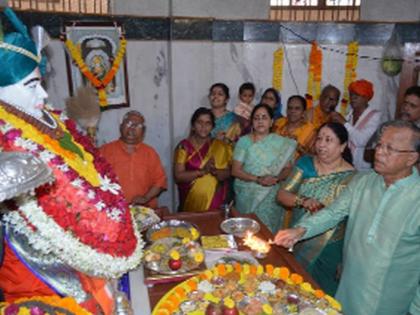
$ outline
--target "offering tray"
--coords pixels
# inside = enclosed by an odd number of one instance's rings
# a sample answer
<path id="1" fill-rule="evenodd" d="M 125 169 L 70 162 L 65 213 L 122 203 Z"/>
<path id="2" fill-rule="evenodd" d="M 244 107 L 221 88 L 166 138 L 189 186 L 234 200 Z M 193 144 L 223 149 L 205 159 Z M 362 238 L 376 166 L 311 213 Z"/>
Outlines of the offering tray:
<path id="1" fill-rule="evenodd" d="M 204 260 L 204 252 L 200 245 L 194 241 L 190 241 L 186 242 L 177 238 L 163 238 L 154 242 L 145 249 L 145 267 L 158 274 L 169 275 L 178 275 L 189 272 L 200 267 L 200 266 Z M 179 257 L 174 259 L 174 254 Z"/>
<path id="2" fill-rule="evenodd" d="M 160 222 L 160 219 L 153 209 L 147 207 L 136 205 L 131 205 L 130 208 L 133 217 L 137 224 L 138 229 L 142 232 L 143 232 L 155 224 Z"/>
<path id="3" fill-rule="evenodd" d="M 146 234 L 146 238 L 149 242 L 153 242 L 163 238 L 174 238 L 183 239 L 187 238 L 193 241 L 197 240 L 200 236 L 200 233 L 197 227 L 193 224 L 186 221 L 171 219 L 173 220 L 166 220 L 154 225 L 148 229 Z"/>
<path id="4" fill-rule="evenodd" d="M 166 293 L 160 300 L 153 310 L 152 315 L 177 315 L 232 314 L 242 315 L 259 314 L 308 315 L 342 315 L 340 303 L 320 290 L 313 288 L 310 283 L 305 282 L 302 276 L 292 272 L 286 267 L 275 267 L 271 265 L 254 265 L 234 263 L 235 264 L 219 264 L 179 284 Z"/>
<path id="5" fill-rule="evenodd" d="M 234 235 L 234 236 L 242 238 L 246 236 L 246 232 L 251 232 L 249 233 L 255 234 L 260 230 L 260 226 L 258 222 L 254 220 L 249 218 L 238 217 L 236 218 L 232 218 L 225 220 L 221 223 L 220 227 L 225 233 Z"/>

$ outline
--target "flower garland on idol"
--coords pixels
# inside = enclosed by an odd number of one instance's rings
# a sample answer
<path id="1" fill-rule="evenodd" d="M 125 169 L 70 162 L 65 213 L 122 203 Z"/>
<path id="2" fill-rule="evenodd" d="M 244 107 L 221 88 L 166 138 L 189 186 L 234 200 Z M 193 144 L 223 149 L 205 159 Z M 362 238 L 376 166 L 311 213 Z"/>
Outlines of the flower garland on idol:
<path id="1" fill-rule="evenodd" d="M 350 83 L 356 80 L 357 76 L 356 70 L 358 62 L 358 54 L 359 46 L 358 42 L 349 42 L 347 49 L 347 55 L 345 69 L 344 83 L 343 90 L 344 90 L 340 108 L 340 112 L 344 117 L 347 113 L 348 106 L 349 100 L 349 96 L 348 87 Z"/>
<path id="2" fill-rule="evenodd" d="M 67 48 L 70 55 L 78 67 L 81 72 L 97 90 L 98 92 L 99 105 L 102 107 L 106 107 L 108 105 L 107 100 L 106 87 L 112 80 L 115 76 L 118 71 L 121 62 L 125 54 L 126 50 L 127 41 L 122 34 L 120 37 L 120 45 L 113 62 L 111 68 L 104 77 L 103 79 L 98 78 L 96 75 L 91 72 L 89 68 L 84 61 L 81 54 L 80 47 L 76 45 L 67 37 L 64 43 Z"/>
<path id="3" fill-rule="evenodd" d="M 321 91 L 322 67 L 322 49 L 318 46 L 316 42 L 312 42 L 311 49 L 309 57 L 309 64 L 307 86 L 307 92 L 305 96 L 307 103 L 307 108 L 311 108 L 313 105 L 313 103 L 319 99 Z"/>
<path id="4" fill-rule="evenodd" d="M 0 105 L 0 133 L 5 151 L 26 151 L 38 157 L 52 169 L 57 182 L 50 185 L 44 185 L 35 190 L 36 196 L 25 195 L 15 199 L 14 211 L 8 211 L 3 217 L 4 225 L 26 236 L 33 248 L 43 253 L 46 259 L 53 254 L 72 267 L 87 274 L 106 278 L 116 278 L 138 265 L 142 257 L 143 242 L 123 196 L 115 175 L 106 161 L 99 155 L 89 139 L 78 132 L 76 124 L 62 113 L 48 109 L 51 115 L 80 151 L 81 155 L 65 149 L 60 145 L 60 141 L 40 131 L 22 118 L 7 111 L 4 107 Z"/>
<path id="5" fill-rule="evenodd" d="M 273 54 L 273 59 L 272 80 L 272 87 L 278 91 L 281 91 L 282 89 L 283 67 L 283 65 L 284 53 L 283 48 L 278 48 Z"/>

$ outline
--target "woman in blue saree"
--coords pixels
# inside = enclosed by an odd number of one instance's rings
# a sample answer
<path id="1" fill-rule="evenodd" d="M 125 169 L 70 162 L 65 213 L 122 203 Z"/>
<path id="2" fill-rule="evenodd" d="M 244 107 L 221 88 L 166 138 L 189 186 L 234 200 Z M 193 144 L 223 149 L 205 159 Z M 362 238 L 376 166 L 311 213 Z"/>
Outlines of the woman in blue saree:
<path id="1" fill-rule="evenodd" d="M 355 172 L 351 162 L 351 153 L 347 146 L 348 134 L 344 126 L 337 123 L 327 123 L 320 127 L 315 144 L 316 157 L 306 155 L 299 159 L 290 176 L 283 184 L 277 195 L 278 201 L 286 207 L 292 208 L 292 225 L 296 224 L 300 219 L 311 215 L 311 212 L 318 211 L 333 202 L 350 181 Z M 345 227 L 344 220 L 335 227 L 321 235 L 301 242 L 297 244 L 294 251 L 297 259 L 328 294 L 334 295 L 338 284 L 338 276 L 342 258 L 342 250 Z"/>
<path id="2" fill-rule="evenodd" d="M 238 118 L 236 114 L 232 112 L 227 110 L 227 104 L 229 100 L 229 88 L 223 83 L 214 83 L 210 88 L 209 95 L 209 99 L 211 107 L 212 112 L 215 117 L 215 125 L 211 133 L 212 138 L 215 138 L 223 141 L 229 144 L 234 144 L 239 138 L 242 132 L 241 126 L 239 122 Z"/>
<path id="3" fill-rule="evenodd" d="M 276 195 L 279 188 L 279 181 L 284 177 L 282 171 L 285 166 L 292 158 L 295 152 L 296 144 L 294 140 L 270 133 L 270 129 L 273 122 L 273 110 L 267 105 L 261 104 L 254 107 L 251 116 L 252 132 L 249 134 L 240 138 L 235 147 L 232 168 L 232 174 L 235 178 L 234 186 L 235 198 L 235 208 L 242 213 L 255 213 L 259 218 L 272 232 L 276 232 L 279 228 L 283 219 L 283 211 L 280 205 L 276 201 Z"/>

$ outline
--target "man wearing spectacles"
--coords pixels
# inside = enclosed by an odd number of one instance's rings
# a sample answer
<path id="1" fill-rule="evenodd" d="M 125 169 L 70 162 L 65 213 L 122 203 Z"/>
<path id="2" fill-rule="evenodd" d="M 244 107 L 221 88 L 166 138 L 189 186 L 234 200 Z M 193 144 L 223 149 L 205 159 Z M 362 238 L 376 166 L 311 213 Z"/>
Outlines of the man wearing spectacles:
<path id="1" fill-rule="evenodd" d="M 104 145 L 100 149 L 100 151 L 113 168 L 118 178 L 127 201 L 132 204 L 147 206 L 153 208 L 157 208 L 158 204 L 157 199 L 161 192 L 167 189 L 167 179 L 159 157 L 155 150 L 150 146 L 144 143 L 143 140 L 146 128 L 144 116 L 139 111 L 130 111 L 125 114 L 120 125 L 120 139 Z"/>
<path id="2" fill-rule="evenodd" d="M 278 231 L 274 243 L 289 248 L 302 239 L 306 239 L 322 233 L 331 228 L 346 217 L 348 218 L 343 253 L 344 257 L 343 270 L 336 297 L 342 303 L 344 314 L 359 315 L 391 315 L 420 314 L 420 177 L 415 166 L 419 158 L 420 146 L 420 129 L 410 121 L 390 121 L 381 126 L 375 152 L 374 170 L 357 176 L 332 204 L 307 219 L 297 223 L 294 228 Z"/>

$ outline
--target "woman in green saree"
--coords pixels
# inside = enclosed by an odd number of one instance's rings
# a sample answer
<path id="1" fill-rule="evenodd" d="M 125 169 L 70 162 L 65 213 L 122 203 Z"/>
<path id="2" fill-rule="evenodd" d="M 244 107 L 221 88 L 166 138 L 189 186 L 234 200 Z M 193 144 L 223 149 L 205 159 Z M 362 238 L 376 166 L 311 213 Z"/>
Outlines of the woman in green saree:
<path id="1" fill-rule="evenodd" d="M 273 110 L 267 105 L 261 104 L 254 107 L 251 115 L 252 129 L 251 133 L 240 138 L 235 147 L 232 168 L 232 174 L 235 178 L 234 184 L 235 200 L 235 208 L 242 213 L 255 213 L 259 218 L 273 233 L 278 230 L 283 219 L 283 211 L 280 205 L 276 201 L 276 195 L 279 188 L 279 181 L 285 177 L 281 172 L 285 166 L 292 158 L 295 152 L 296 146 L 296 141 L 271 133 L 270 129 L 273 122 Z"/>
<path id="2" fill-rule="evenodd" d="M 350 181 L 355 172 L 351 164 L 352 160 L 350 151 L 347 146 L 348 136 L 347 130 L 340 123 L 327 123 L 320 127 L 315 144 L 316 157 L 306 155 L 298 160 L 290 176 L 283 184 L 277 195 L 277 199 L 283 206 L 293 208 L 292 226 L 302 218 L 310 216 L 312 212 L 321 210 L 324 206 L 329 205 L 337 197 Z M 322 288 L 330 295 L 334 295 L 337 288 L 339 269 L 341 265 L 343 240 L 345 227 L 344 221 L 322 235 L 298 243 L 295 248 L 295 256 Z"/>

